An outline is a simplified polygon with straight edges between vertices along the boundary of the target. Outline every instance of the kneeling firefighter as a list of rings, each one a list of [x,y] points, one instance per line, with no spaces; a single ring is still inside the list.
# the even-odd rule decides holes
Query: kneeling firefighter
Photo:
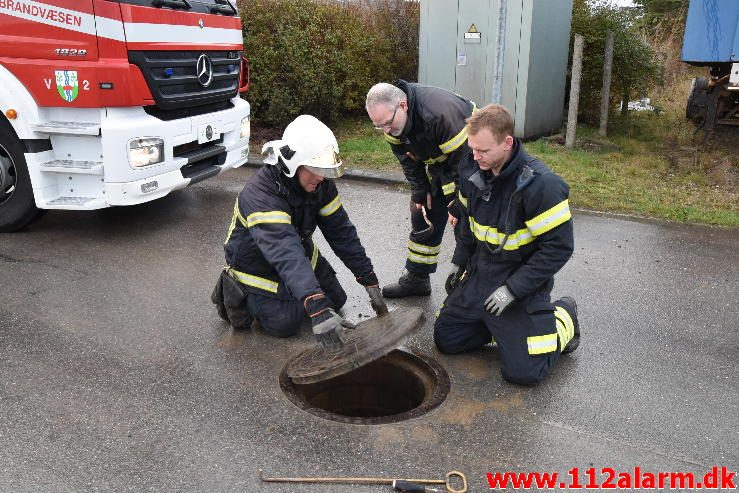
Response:
[[[345,339],[344,326],[352,326],[335,312],[345,304],[347,296],[328,261],[320,254],[311,236],[317,226],[333,250],[368,292],[373,309],[379,315],[387,312],[372,265],[342,204],[335,185],[329,178],[337,178],[344,174],[336,138],[328,127],[312,116],[301,115],[288,125],[281,140],[269,142],[263,148],[266,164],[250,178],[237,198],[224,249],[227,266],[221,276],[212,297],[222,318],[230,322],[236,330],[245,330],[256,319],[264,331],[276,337],[287,337],[297,333],[303,320],[309,316],[316,339],[327,348],[341,346]]]
[[[532,385],[543,380],[561,355],[574,351],[581,341],[576,301],[568,295],[552,302],[551,295],[554,285],[554,275],[569,261],[574,249],[573,225],[569,204],[569,185],[542,162],[526,153],[520,140],[514,137],[514,121],[509,111],[501,105],[490,104],[467,119],[469,152],[459,166],[460,233],[453,259],[454,268],[447,281],[448,296],[434,325],[434,342],[442,353],[455,354],[473,350],[495,341],[499,349],[502,377],[513,383]]]

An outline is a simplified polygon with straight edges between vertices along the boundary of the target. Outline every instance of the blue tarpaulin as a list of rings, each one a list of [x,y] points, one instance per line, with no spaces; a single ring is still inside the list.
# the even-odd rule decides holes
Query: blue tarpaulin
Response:
[[[682,61],[695,64],[724,63],[739,61],[739,0],[691,0],[689,6],[682,55]]]

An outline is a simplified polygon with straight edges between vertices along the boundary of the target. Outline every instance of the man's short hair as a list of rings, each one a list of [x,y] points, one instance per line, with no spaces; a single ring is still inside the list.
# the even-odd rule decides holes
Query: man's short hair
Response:
[[[371,87],[366,96],[366,109],[379,104],[385,104],[393,107],[403,100],[407,100],[407,96],[403,90],[389,83],[381,82]]]
[[[490,104],[475,112],[465,120],[468,126],[468,134],[475,135],[484,128],[489,129],[499,143],[508,136],[513,136],[514,128],[513,118],[507,108],[498,104]]]

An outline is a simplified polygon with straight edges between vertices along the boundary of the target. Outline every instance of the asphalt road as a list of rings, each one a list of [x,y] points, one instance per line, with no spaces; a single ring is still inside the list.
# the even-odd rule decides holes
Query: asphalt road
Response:
[[[325,421],[293,406],[282,393],[276,379],[287,359],[313,344],[309,329],[289,340],[275,340],[257,331],[235,333],[219,319],[208,297],[223,261],[222,246],[236,196],[250,171],[242,168],[149,204],[91,212],[50,212],[27,231],[0,237],[0,491],[166,491],[369,492],[390,491],[390,487],[263,484],[256,479],[259,467],[271,475],[332,476],[442,477],[450,469],[466,472],[473,492],[488,491],[485,472],[567,472],[576,466],[585,485],[585,469],[594,466],[599,482],[606,479],[600,469],[704,473],[714,466],[739,467],[739,231],[641,221],[580,213],[575,216],[576,254],[558,276],[554,295],[570,294],[578,299],[583,336],[579,350],[561,359],[548,380],[533,389],[511,385],[500,379],[498,354],[492,348],[462,356],[442,356],[433,347],[431,329],[451,255],[452,237],[447,231],[432,298],[389,303],[423,307],[429,319],[408,345],[435,358],[450,373],[451,391],[441,407],[417,419],[388,425],[360,426]],[[407,194],[393,186],[339,181],[341,196],[383,283],[396,279],[403,265],[407,231]],[[371,313],[365,294],[320,238],[319,245],[337,269],[349,295],[346,316],[358,322]]]

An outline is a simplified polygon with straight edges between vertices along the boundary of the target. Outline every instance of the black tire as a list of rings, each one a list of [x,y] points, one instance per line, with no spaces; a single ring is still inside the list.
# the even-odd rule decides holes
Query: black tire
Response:
[[[27,226],[40,215],[40,210],[36,207],[31,183],[24,154],[24,147],[7,121],[0,119],[0,233],[17,231]]]
[[[686,118],[690,120],[700,120],[705,119],[707,103],[708,81],[704,76],[699,78],[694,78],[692,82],[691,88],[686,107]]]

